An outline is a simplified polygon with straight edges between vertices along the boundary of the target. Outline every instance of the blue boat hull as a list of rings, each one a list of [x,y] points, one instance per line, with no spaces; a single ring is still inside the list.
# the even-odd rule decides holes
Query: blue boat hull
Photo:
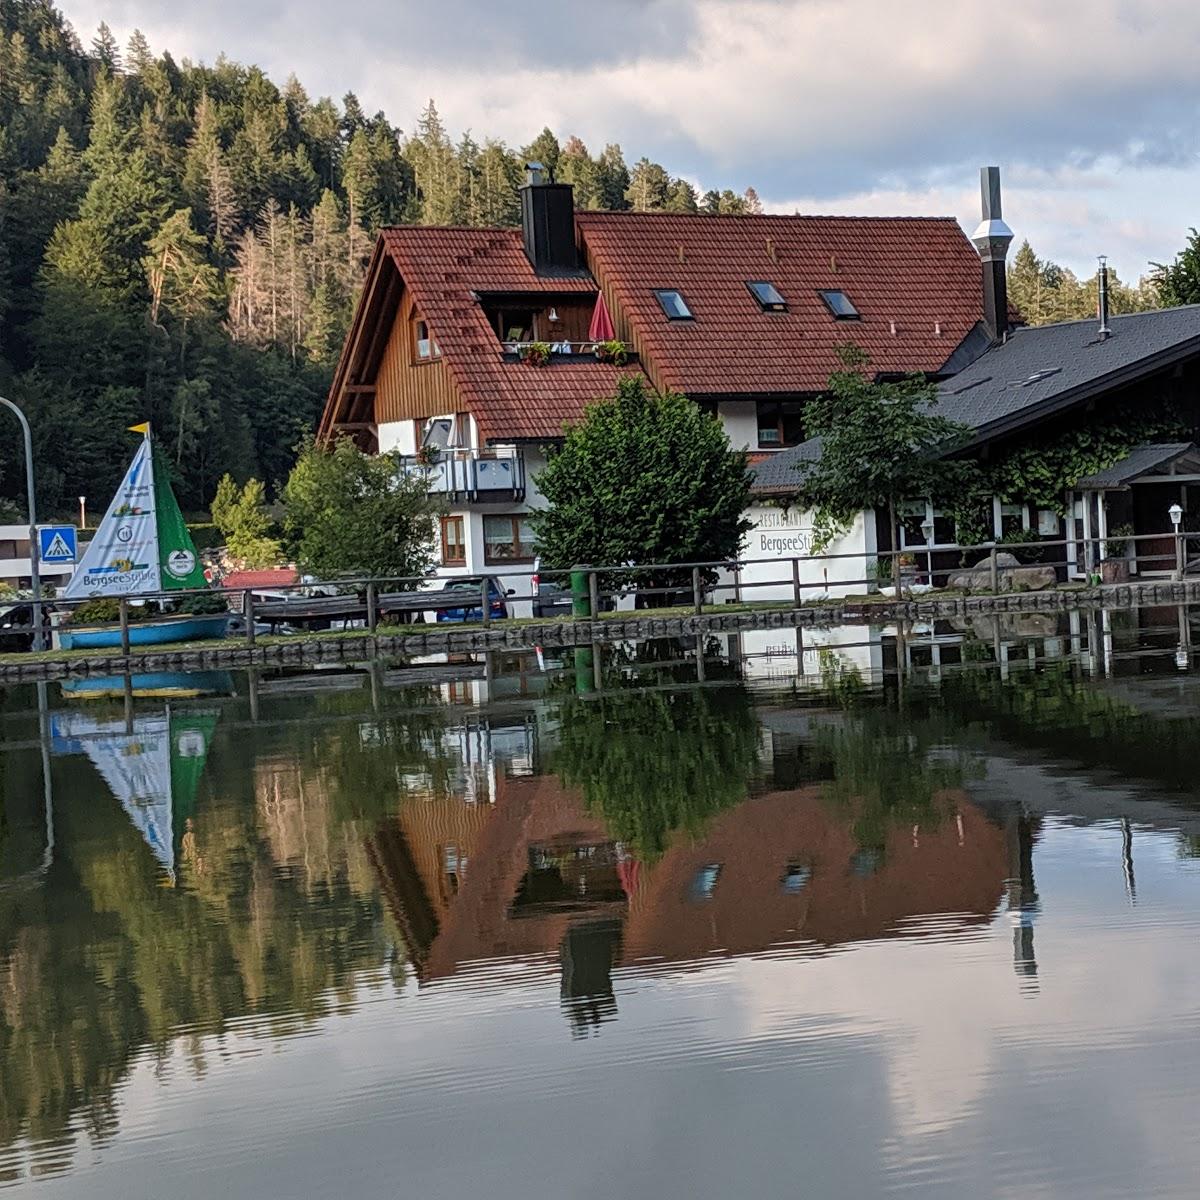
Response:
[[[130,646],[148,646],[217,638],[225,636],[229,618],[228,614],[173,617],[130,624],[129,640]],[[62,649],[108,649],[121,647],[121,634],[119,626],[108,625],[100,627],[73,629],[63,629],[59,634]]]
[[[130,690],[135,698],[192,698],[211,695],[232,695],[234,691],[233,679],[228,672],[211,671],[207,672],[187,672],[137,673],[129,677]],[[62,681],[60,686],[65,696],[75,699],[119,698],[125,694],[126,684],[123,676],[104,677]]]

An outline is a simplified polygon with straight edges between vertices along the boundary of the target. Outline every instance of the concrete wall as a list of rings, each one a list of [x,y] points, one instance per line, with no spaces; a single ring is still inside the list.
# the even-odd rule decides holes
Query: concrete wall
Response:
[[[747,449],[756,450],[758,446],[757,404],[752,401],[730,401],[717,404],[717,414],[734,449]]]
[[[858,514],[847,534],[825,547],[821,555],[813,555],[813,515],[805,510],[754,504],[745,514],[754,526],[743,542],[741,557],[746,564],[741,573],[741,597],[743,601],[789,601],[793,599],[792,558],[800,557],[801,600],[812,601],[825,596],[840,596],[867,592],[867,584],[851,582],[866,578],[866,556],[873,555],[877,548],[873,514]],[[733,577],[725,572],[719,584],[717,602],[733,600]],[[832,558],[827,556],[853,553],[854,558]]]

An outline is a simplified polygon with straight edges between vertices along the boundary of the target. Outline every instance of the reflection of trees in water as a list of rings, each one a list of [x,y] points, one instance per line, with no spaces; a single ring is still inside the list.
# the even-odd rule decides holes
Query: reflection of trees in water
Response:
[[[929,709],[939,711],[960,731],[985,724],[989,732],[1022,745],[1039,747],[1089,763],[1107,766],[1130,778],[1152,779],[1189,792],[1196,790],[1195,717],[1185,709],[1174,715],[1164,711],[1143,710],[1109,690],[1109,686],[1080,676],[1077,664],[1055,664],[1035,672],[1014,672],[1005,680],[990,672],[964,672],[945,677],[939,690],[928,697]]]
[[[898,711],[860,706],[843,717],[816,723],[809,749],[814,767],[831,773],[824,786],[827,800],[852,821],[853,834],[863,853],[856,866],[866,874],[879,865],[889,831],[897,825],[936,826],[952,805],[945,793],[961,787],[974,770],[966,754],[946,748],[944,727],[938,722],[915,721]]]
[[[55,761],[58,845],[55,864],[45,885],[0,893],[0,1142],[60,1143],[66,1157],[77,1125],[98,1140],[116,1131],[114,1096],[132,1060],[147,1048],[165,1056],[179,1030],[189,1031],[192,1069],[203,1070],[202,1039],[249,1015],[263,1018],[263,1032],[281,1037],[351,1003],[360,985],[403,978],[395,931],[385,921],[364,847],[365,835],[395,798],[404,773],[419,770],[432,779],[450,768],[435,735],[445,722],[435,710],[416,716],[343,719],[343,707],[363,697],[305,698],[327,720],[216,733],[194,816],[183,835],[176,888],[165,887],[147,845],[86,762],[76,757]]]
[[[625,843],[639,859],[657,859],[675,830],[697,833],[707,818],[743,800],[758,769],[759,725],[747,692],[739,683],[702,687],[683,685],[683,678],[695,679],[694,666],[683,663],[654,672],[655,691],[640,674],[632,690],[619,690],[627,675],[624,664],[610,665],[604,694],[588,699],[569,697],[562,701],[558,715],[561,728],[552,766],[564,783],[580,789],[590,810],[604,821],[613,838]],[[715,666],[710,672],[710,680],[721,678]]]

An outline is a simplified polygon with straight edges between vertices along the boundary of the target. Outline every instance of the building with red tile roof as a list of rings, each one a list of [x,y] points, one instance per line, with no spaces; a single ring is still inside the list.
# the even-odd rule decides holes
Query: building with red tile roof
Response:
[[[440,538],[445,574],[477,574],[532,563],[532,534],[526,515],[541,503],[534,480],[547,447],[596,400],[613,394],[621,372],[641,373],[654,388],[684,393],[719,416],[734,446],[769,455],[804,441],[803,407],[839,365],[837,347],[850,341],[864,348],[879,374],[920,373],[944,378],[968,363],[994,340],[984,315],[998,310],[976,251],[953,219],[575,212],[571,187],[545,182],[533,168],[522,193],[521,229],[407,227],[382,230],[320,424],[321,439],[351,435],[362,448],[436,460],[430,486],[449,500]],[[589,333],[602,298],[626,354],[622,366],[604,361]],[[513,578],[508,584],[527,596],[529,582]]]

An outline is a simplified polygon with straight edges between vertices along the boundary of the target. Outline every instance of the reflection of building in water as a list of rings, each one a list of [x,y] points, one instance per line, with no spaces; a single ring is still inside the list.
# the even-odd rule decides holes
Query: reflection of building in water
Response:
[[[452,799],[409,802],[371,838],[371,851],[386,892],[408,941],[411,960],[422,983],[444,979],[475,964],[523,958],[562,961],[564,1006],[577,1033],[615,1013],[611,973],[614,966],[686,964],[715,955],[746,955],[791,942],[830,947],[858,940],[918,933],[913,920],[936,915],[964,925],[988,923],[1004,895],[1010,859],[1004,830],[958,792],[944,795],[945,816],[933,827],[896,826],[870,854],[863,854],[852,831],[854,814],[831,806],[819,785],[753,798],[713,819],[699,838],[679,837],[658,863],[638,864],[587,811],[580,796],[549,777],[499,780],[496,805],[471,805]]]

